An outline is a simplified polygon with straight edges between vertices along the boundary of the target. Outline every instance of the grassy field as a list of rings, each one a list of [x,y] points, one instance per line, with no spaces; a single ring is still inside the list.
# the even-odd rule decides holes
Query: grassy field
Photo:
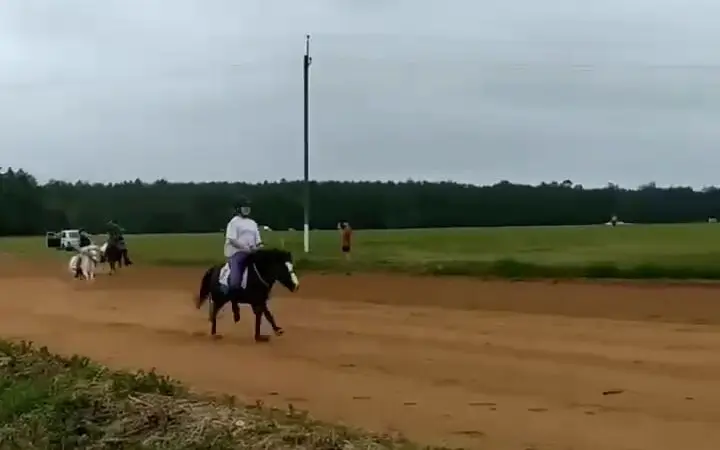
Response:
[[[178,383],[154,373],[112,372],[81,357],[63,358],[25,343],[17,344],[0,341],[0,449],[165,449],[214,449],[218,450],[243,448],[284,449],[415,449],[420,447],[398,438],[380,436],[318,422],[291,408],[284,411],[238,405],[231,398],[216,399],[192,395]]]
[[[311,254],[303,254],[302,232],[265,232],[263,237],[268,245],[285,248],[293,252],[300,268],[331,271],[351,269],[356,271],[377,270],[443,275],[497,276],[515,278],[546,277],[720,279],[720,226],[716,224],[693,224],[689,225],[632,225],[613,228],[608,226],[390,230],[355,231],[352,262],[346,265],[339,250],[339,235],[337,231],[314,231],[311,236]],[[127,237],[134,258],[145,263],[168,265],[207,265],[222,260],[222,236],[218,234],[192,235],[132,235]],[[43,238],[13,238],[0,240],[0,251],[31,255],[45,255],[59,253],[45,249]]]

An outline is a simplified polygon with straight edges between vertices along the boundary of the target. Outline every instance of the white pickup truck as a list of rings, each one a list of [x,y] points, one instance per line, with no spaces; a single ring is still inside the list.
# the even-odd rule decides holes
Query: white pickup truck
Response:
[[[46,244],[48,248],[55,248],[59,250],[71,251],[81,247],[82,246],[80,230],[75,229],[68,229],[58,232],[46,232]]]

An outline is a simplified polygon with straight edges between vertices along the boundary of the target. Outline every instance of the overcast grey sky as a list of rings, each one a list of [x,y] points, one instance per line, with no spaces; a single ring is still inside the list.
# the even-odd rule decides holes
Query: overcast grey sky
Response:
[[[26,168],[43,181],[50,178],[113,181],[125,179],[216,180],[258,181],[302,177],[302,57],[304,33],[312,33],[311,106],[311,177],[319,179],[446,179],[483,184],[505,179],[531,183],[569,178],[587,185],[603,185],[610,181],[631,187],[654,179],[659,184],[720,185],[720,2],[716,0],[544,0],[36,0],[6,0],[0,10],[0,165]]]

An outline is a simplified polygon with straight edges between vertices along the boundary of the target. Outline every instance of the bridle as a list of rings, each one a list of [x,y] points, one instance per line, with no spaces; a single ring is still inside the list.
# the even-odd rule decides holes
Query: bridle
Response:
[[[249,265],[251,265],[257,277],[264,286],[269,289],[273,286],[271,285],[277,280],[275,279],[271,281],[273,282],[268,282],[262,275],[258,269],[255,262],[253,262]]]

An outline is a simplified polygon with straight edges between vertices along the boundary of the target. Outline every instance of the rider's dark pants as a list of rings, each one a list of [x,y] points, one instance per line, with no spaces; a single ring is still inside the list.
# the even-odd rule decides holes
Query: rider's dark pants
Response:
[[[128,255],[128,252],[124,238],[120,238],[117,242],[117,247],[120,252],[120,256],[122,261],[122,264],[126,266],[133,264]]]
[[[123,259],[123,263],[126,267],[127,266],[132,264],[132,262],[129,258],[127,249],[123,249],[122,251],[121,249],[121,256]]]
[[[240,287],[244,265],[246,259],[249,253],[240,251],[236,253],[229,258],[229,262],[230,272],[228,282],[229,287],[234,289]]]

